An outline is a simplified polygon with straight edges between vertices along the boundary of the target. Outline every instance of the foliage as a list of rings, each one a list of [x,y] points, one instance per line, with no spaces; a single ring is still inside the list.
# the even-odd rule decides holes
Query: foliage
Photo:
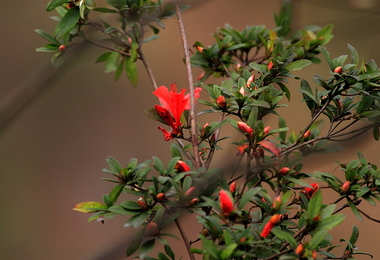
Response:
[[[158,88],[142,51],[143,43],[157,38],[160,28],[164,28],[162,20],[176,14],[181,22],[181,8],[178,3],[143,0],[106,0],[107,7],[95,7],[94,1],[88,0],[73,1],[53,0],[47,6],[48,11],[56,10],[60,16],[54,18],[58,23],[53,35],[35,30],[50,43],[36,50],[54,53],[52,60],[54,66],[61,65],[66,51],[74,45],[77,37],[107,50],[96,62],[105,62],[105,72],[115,72],[115,79],[119,79],[124,69],[132,85],[137,85],[136,61],[141,60],[144,64],[161,103],[144,111],[152,119],[171,127],[169,131],[159,127],[167,141],[176,140],[170,146],[172,158],[167,164],[154,155],[151,160],[140,162],[132,158],[126,166],[121,166],[115,158],[107,158],[108,168],[103,171],[112,177],[104,179],[116,185],[108,194],[104,195],[102,202],[81,202],[73,209],[85,213],[93,213],[89,221],[97,220],[104,221],[119,215],[127,215],[126,227],[138,229],[127,249],[127,256],[137,255],[141,259],[177,259],[168,239],[176,236],[166,231],[170,224],[177,225],[191,260],[195,254],[201,254],[204,259],[334,259],[354,259],[356,254],[367,254],[356,250],[355,245],[359,236],[359,229],[354,226],[350,240],[340,239],[346,244],[341,251],[337,250],[329,231],[344,221],[345,217],[340,211],[349,208],[361,221],[363,216],[378,222],[358,207],[364,200],[375,206],[375,201],[380,199],[380,172],[375,164],[369,163],[359,151],[357,159],[339,165],[344,174],[344,180],[328,172],[304,172],[302,160],[305,155],[332,151],[326,143],[354,138],[372,128],[374,140],[379,140],[380,104],[380,71],[375,61],[361,62],[355,48],[348,44],[349,54],[332,59],[324,46],[332,39],[332,26],[307,26],[295,32],[291,27],[291,2],[285,0],[279,13],[274,16],[276,28],[268,29],[264,26],[248,26],[240,31],[228,25],[214,33],[215,43],[208,47],[197,41],[194,46],[195,52],[190,59],[192,67],[200,67],[204,71],[197,85],[208,93],[210,99],[197,101],[209,107],[197,115],[194,114],[195,99],[201,90],[190,85],[190,95],[186,95],[173,84],[170,91],[163,86]],[[321,53],[329,66],[330,77],[313,76],[313,80],[317,85],[313,89],[305,79],[300,81],[300,92],[312,117],[298,134],[289,128],[279,109],[285,107],[283,97],[291,100],[291,92],[288,87],[289,79],[300,80],[293,73],[320,62]],[[238,162],[232,174],[209,168],[214,155],[221,147],[221,142],[230,137],[221,135],[220,129],[228,124],[236,129],[239,140],[231,142],[238,150]],[[181,223],[181,216],[186,212],[197,218],[200,230],[199,237],[190,241]],[[112,14],[118,18],[119,26],[115,27],[99,18],[100,22],[94,22],[88,16],[93,12]],[[85,28],[91,27],[102,32],[111,46],[87,38]],[[217,113],[220,119],[202,126],[197,126],[195,118],[205,113]],[[158,242],[164,244],[164,251],[155,258],[148,254]],[[269,115],[278,117],[278,127],[266,126],[264,120]],[[206,84],[205,80],[211,76],[222,78],[221,84]],[[336,197],[323,198],[325,189],[333,191]],[[320,126],[323,118],[328,122],[328,130],[323,132]],[[118,198],[127,193],[128,199],[120,202]],[[153,31],[153,36],[145,38],[147,30]]]

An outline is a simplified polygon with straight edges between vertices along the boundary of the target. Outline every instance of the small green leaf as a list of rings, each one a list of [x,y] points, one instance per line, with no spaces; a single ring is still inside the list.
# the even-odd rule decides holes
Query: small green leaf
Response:
[[[149,253],[153,248],[155,243],[156,239],[152,239],[147,241],[140,247],[139,256],[139,258],[144,259]]]
[[[292,71],[296,71],[304,69],[308,67],[312,62],[308,60],[304,59],[302,59],[290,63],[284,66],[284,68],[291,72]]]
[[[126,254],[128,258],[130,256],[140,247],[145,232],[145,228],[141,229],[134,235],[132,240],[128,247]]]
[[[347,201],[352,211],[357,218],[361,221],[363,221],[362,217],[360,213],[354,204],[349,198]]]
[[[35,32],[36,32],[45,39],[54,44],[59,45],[57,46],[61,45],[61,43],[53,37],[53,36],[46,32],[42,30],[38,29],[36,29]]]
[[[226,248],[221,251],[221,259],[230,259],[231,256],[234,251],[237,247],[238,245],[235,243],[231,244],[229,244]]]
[[[119,196],[123,190],[124,189],[124,185],[120,185],[122,184],[115,186],[110,193],[109,196],[112,204],[114,204],[117,200]]]
[[[349,242],[353,245],[355,245],[358,239],[359,235],[359,231],[358,227],[354,225],[353,228],[351,236],[349,240]]]
[[[138,75],[136,63],[134,62],[133,61],[131,57],[125,57],[125,67],[127,76],[133,86],[137,86],[138,82]]]
[[[175,260],[175,255],[170,246],[169,245],[165,245],[164,247],[165,253],[169,256],[171,260]]]
[[[333,70],[334,72],[335,66],[334,68],[332,60],[330,56],[330,55],[324,47],[319,47],[320,52],[321,51],[325,58],[332,72]]]
[[[281,239],[287,242],[291,245],[292,248],[296,248],[298,244],[298,243],[290,232],[288,232],[283,230],[282,231],[280,227],[276,226],[271,231],[274,235],[280,239]]]
[[[313,220],[315,217],[319,215],[321,210],[322,204],[322,194],[321,190],[317,190],[313,195],[309,202],[308,211],[308,216],[309,220]]]
[[[316,249],[317,247],[323,240],[327,234],[327,230],[321,230],[314,234],[314,235],[311,240],[309,244],[309,249],[312,250]]]
[[[123,169],[119,162],[114,158],[112,157],[108,157],[106,160],[107,164],[109,168],[113,174],[119,174],[122,169]]]
[[[51,11],[60,6],[68,2],[68,0],[53,0],[51,1],[47,4],[46,11]]]
[[[80,8],[74,7],[70,9],[69,9],[65,15],[63,16],[61,20],[57,25],[55,29],[55,35],[57,39],[59,39],[63,37],[73,29],[77,23],[80,18],[79,9]]]
[[[78,211],[84,213],[91,213],[108,209],[108,207],[102,203],[93,201],[88,201],[86,202],[82,202],[76,205],[73,209],[73,210]]]

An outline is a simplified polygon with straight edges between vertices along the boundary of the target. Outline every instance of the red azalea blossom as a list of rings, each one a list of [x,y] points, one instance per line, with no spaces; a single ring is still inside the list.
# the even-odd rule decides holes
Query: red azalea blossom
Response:
[[[190,167],[184,162],[180,160],[178,160],[178,161],[174,168],[178,170],[177,171],[178,173],[187,172],[191,171]]]
[[[243,144],[237,147],[238,151],[237,155],[241,155],[246,151],[244,150],[250,146],[247,144]]]
[[[310,199],[315,192],[319,189],[319,185],[317,183],[313,183],[309,185],[313,187],[312,188],[306,187],[300,192],[304,193],[307,198]]]
[[[225,190],[221,190],[219,194],[220,205],[222,212],[225,216],[229,216],[233,210],[234,205],[232,200],[228,194]]]
[[[169,140],[179,135],[182,133],[180,128],[182,124],[181,121],[181,117],[184,111],[190,109],[190,94],[184,94],[186,90],[182,88],[181,92],[177,93],[177,85],[174,83],[172,83],[170,92],[165,86],[161,86],[152,93],[157,96],[162,106],[156,105],[155,108],[159,115],[172,129],[169,136],[167,131],[162,128],[158,128],[163,131],[165,140]],[[199,98],[200,94],[201,88],[196,88],[194,92],[195,98]]]
[[[263,229],[262,233],[259,235],[264,238],[268,236],[274,226],[279,223],[282,219],[282,215],[280,214],[276,214],[275,216],[274,214],[266,224]]]

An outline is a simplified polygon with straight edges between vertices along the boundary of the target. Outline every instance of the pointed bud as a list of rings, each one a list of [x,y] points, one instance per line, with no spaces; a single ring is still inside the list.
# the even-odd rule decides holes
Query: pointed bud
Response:
[[[271,60],[267,66],[269,70],[273,68],[274,66],[273,62]]]
[[[311,132],[312,131],[308,130],[304,133],[303,138],[304,140],[308,140],[311,134]]]
[[[238,151],[237,155],[241,155],[246,151],[244,150],[250,146],[246,144],[242,144],[244,145],[241,145],[237,147]]]
[[[147,234],[151,236],[158,236],[160,233],[160,231],[158,227],[157,223],[153,222],[151,222],[147,225],[146,232]]]
[[[280,214],[275,214],[277,215],[273,215],[270,219],[269,222],[273,224],[274,225],[278,224],[282,219],[282,215]]]
[[[245,123],[241,121],[237,122],[237,123],[239,130],[252,136],[253,134],[253,129]]]
[[[299,244],[295,250],[295,253],[299,255],[301,255],[303,253],[304,249],[304,248],[303,244]]]
[[[180,160],[178,160],[178,161],[174,168],[178,170],[177,171],[178,173],[187,172],[191,171],[190,167],[184,162]]]
[[[199,80],[200,80],[204,77],[205,73],[206,72],[202,72],[197,78]]]
[[[236,181],[235,181],[231,183],[229,187],[229,190],[232,195],[236,190]]]
[[[270,219],[265,225],[260,235],[262,237],[267,237],[274,226],[280,222],[282,218],[282,215],[280,214],[276,214],[278,215],[273,215]]]
[[[255,75],[251,75],[248,79],[246,85],[248,87],[250,87],[250,85],[253,81],[254,83],[255,77]]]
[[[184,195],[185,197],[189,197],[194,196],[195,192],[195,187],[193,186],[191,187],[186,191]]]
[[[76,5],[72,2],[71,2],[67,4],[67,8],[70,9]]]
[[[187,206],[193,206],[197,204],[198,204],[199,200],[198,198],[194,198],[190,200],[186,205]]]
[[[210,123],[206,122],[203,127],[201,131],[201,135],[202,137],[206,135],[207,131],[206,133],[206,128],[210,125],[208,124]]]
[[[149,208],[148,207],[146,203],[143,198],[140,198],[137,202],[139,206],[140,206],[143,211],[145,211]]]
[[[343,193],[347,193],[348,189],[349,191],[350,185],[350,181],[346,181],[342,186],[341,188],[342,192]]]
[[[166,198],[165,194],[163,193],[158,193],[156,196],[156,200],[157,202],[161,202],[165,200]]]
[[[337,67],[334,69],[334,73],[342,74],[342,70],[343,71],[341,66]]]
[[[222,108],[226,108],[226,100],[224,96],[220,95],[216,100],[216,105],[217,103],[218,107]]]
[[[268,126],[264,128],[264,134],[267,135],[268,135],[271,127],[269,126]]]
[[[274,210],[278,210],[281,206],[282,200],[280,196],[276,196],[278,197],[275,197],[274,201],[273,199],[272,207]]]
[[[202,53],[204,48],[200,46],[196,46],[197,50],[201,53]]]
[[[234,206],[234,204],[232,200],[228,194],[225,190],[221,190],[219,194],[219,197],[220,205],[223,215],[228,216],[232,213]]]
[[[279,174],[284,175],[286,175],[290,170],[290,168],[286,167],[282,167],[279,172]]]
[[[244,87],[241,87],[239,91],[244,97],[245,95],[245,91]]]
[[[317,253],[314,249],[312,252],[312,256],[313,260],[316,260],[317,258]]]
[[[60,45],[58,49],[60,52],[64,52],[66,49],[66,45]]]

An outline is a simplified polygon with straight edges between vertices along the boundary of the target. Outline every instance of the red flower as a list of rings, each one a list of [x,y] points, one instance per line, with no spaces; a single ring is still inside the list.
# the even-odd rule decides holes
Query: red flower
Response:
[[[241,121],[240,121],[236,123],[238,124],[237,125],[240,131],[243,131],[241,132],[246,133],[250,135],[251,137],[253,134],[253,129],[245,123]]]
[[[182,124],[181,121],[181,117],[184,111],[190,109],[190,94],[185,95],[185,89],[182,89],[181,92],[177,93],[177,85],[172,83],[170,92],[165,86],[161,86],[152,93],[157,96],[162,106],[156,105],[155,108],[160,117],[172,128],[170,136],[160,128],[159,129],[163,131],[165,140],[169,140],[179,135],[182,133],[180,128]],[[201,88],[196,88],[194,92],[195,98],[199,98],[200,94]]]
[[[313,183],[309,186],[312,186],[312,188],[306,187],[300,192],[304,193],[307,198],[310,199],[315,192],[319,189],[319,185],[317,183]]]
[[[221,190],[219,194],[220,205],[222,212],[225,216],[229,216],[233,210],[234,206],[234,204],[232,200],[228,194],[225,190]]]
[[[180,160],[178,160],[178,161],[174,168],[178,170],[177,171],[178,173],[187,172],[191,171],[190,167],[184,162]]]
[[[264,238],[268,236],[274,226],[279,223],[282,219],[282,215],[280,214],[276,214],[275,216],[274,214],[266,224],[263,229],[262,233],[259,235]]]
[[[238,151],[237,155],[241,155],[246,151],[244,150],[250,146],[247,144],[243,144],[237,147]]]

